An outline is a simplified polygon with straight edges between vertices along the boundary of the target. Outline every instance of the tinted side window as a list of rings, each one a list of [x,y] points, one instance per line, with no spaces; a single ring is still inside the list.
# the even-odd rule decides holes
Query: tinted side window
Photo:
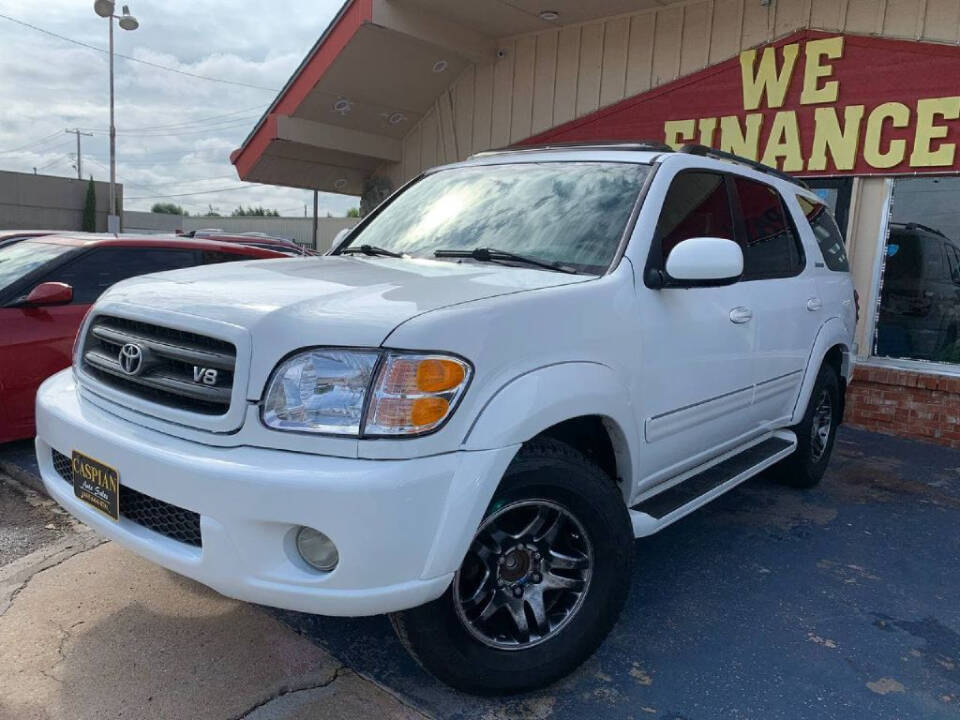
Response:
[[[955,283],[960,283],[960,251],[954,245],[945,245],[948,258],[949,267],[951,278]]]
[[[74,291],[73,304],[91,304],[107,289],[116,282],[135,276],[197,265],[196,251],[185,249],[144,248],[116,248],[106,247],[93,249],[67,265],[52,271],[40,281],[45,282],[62,282],[71,285]]]
[[[729,199],[724,176],[720,174],[707,172],[682,172],[675,177],[666,195],[656,229],[655,242],[659,242],[664,262],[669,253],[680,241],[694,237],[716,237],[734,239],[733,225]]]
[[[734,176],[734,182],[744,224],[743,237],[739,240],[744,254],[744,280],[793,276],[799,273],[803,266],[799,241],[789,219],[778,191],[770,186],[741,177]]]
[[[849,271],[849,265],[842,235],[836,223],[824,204],[814,202],[802,196],[796,196],[799,204],[810,226],[819,246],[826,265],[830,270],[839,271]]]

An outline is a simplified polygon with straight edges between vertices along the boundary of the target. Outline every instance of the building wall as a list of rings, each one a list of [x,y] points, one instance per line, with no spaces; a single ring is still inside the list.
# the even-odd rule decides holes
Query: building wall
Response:
[[[294,217],[269,218],[265,217],[197,217],[134,211],[124,211],[123,216],[123,232],[170,233],[179,230],[186,232],[193,230],[216,228],[229,232],[260,232],[280,237],[290,238],[301,244],[312,247],[312,218]],[[337,233],[342,229],[352,227],[358,222],[357,218],[334,218],[320,217],[318,221],[318,249],[323,250],[329,249]]]
[[[960,449],[960,377],[950,376],[877,366],[858,366],[848,391],[845,419],[848,424],[869,430],[934,442]]]
[[[82,229],[83,210],[86,200],[88,181],[61,177],[17,172],[0,171],[0,229],[50,229],[78,231]],[[102,232],[107,229],[108,183],[95,182],[96,200],[96,230]],[[117,185],[117,193],[122,207],[122,185]]]
[[[396,186],[432,165],[458,160],[485,149],[501,147],[735,56],[741,50],[762,44],[804,28],[951,43],[960,42],[960,0],[773,0],[766,6],[755,0],[692,0],[654,9],[502,40],[500,47],[504,56],[491,63],[468,66],[404,138],[401,162],[381,168]]]

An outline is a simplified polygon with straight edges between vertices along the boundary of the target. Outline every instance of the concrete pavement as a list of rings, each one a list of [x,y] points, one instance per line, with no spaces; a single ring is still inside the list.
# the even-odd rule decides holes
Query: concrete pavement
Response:
[[[0,567],[0,720],[105,720],[109,718],[160,718],[282,720],[305,718],[349,718],[420,719],[424,716],[375,684],[355,674],[315,644],[292,631],[259,608],[225,598],[200,585],[148,563],[80,526],[68,529],[56,539]],[[38,521],[54,519],[51,509],[40,506],[36,511],[49,513]],[[10,478],[0,479],[7,492],[11,490]]]

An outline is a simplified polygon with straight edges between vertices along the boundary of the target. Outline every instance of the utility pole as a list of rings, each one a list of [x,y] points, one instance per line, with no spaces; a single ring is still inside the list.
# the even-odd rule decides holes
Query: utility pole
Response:
[[[318,190],[313,190],[313,212],[312,235],[313,250],[318,250]]]
[[[76,135],[77,149],[77,175],[78,179],[82,180],[82,165],[81,142],[81,136],[93,136],[93,134],[88,132],[82,132],[78,129],[66,129],[65,133]]]

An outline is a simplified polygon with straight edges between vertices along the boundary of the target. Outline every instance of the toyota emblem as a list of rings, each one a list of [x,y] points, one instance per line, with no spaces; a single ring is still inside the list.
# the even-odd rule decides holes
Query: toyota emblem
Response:
[[[143,360],[143,350],[139,345],[132,343],[127,343],[122,346],[120,350],[118,360],[121,368],[127,375],[137,375],[142,368]]]

